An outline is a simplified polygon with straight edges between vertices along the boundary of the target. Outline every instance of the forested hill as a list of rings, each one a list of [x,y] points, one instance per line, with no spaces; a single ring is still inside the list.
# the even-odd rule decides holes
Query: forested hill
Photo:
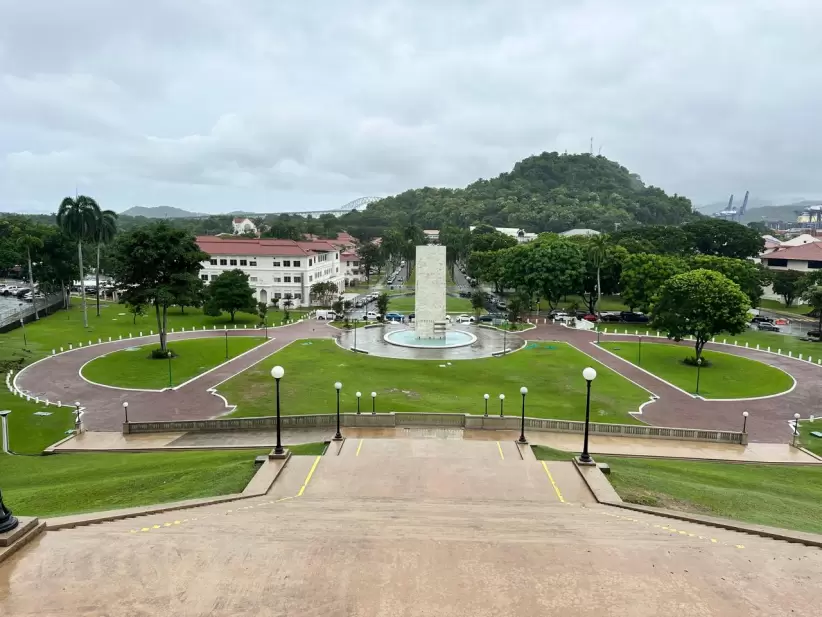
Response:
[[[645,224],[677,224],[696,218],[689,199],[679,196],[670,196],[658,188],[644,185],[640,178],[615,162],[601,156],[546,153],[517,162],[512,171],[489,180],[479,180],[463,189],[447,189],[427,188],[411,190],[369,205],[368,212],[383,219],[408,220],[425,228],[441,228],[446,225],[467,226],[484,222],[499,227],[517,227],[536,232],[559,232],[574,228],[589,228],[605,231]]]

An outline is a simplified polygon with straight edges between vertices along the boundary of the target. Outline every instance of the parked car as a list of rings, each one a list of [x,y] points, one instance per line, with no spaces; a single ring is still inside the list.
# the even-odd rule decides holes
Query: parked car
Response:
[[[23,287],[18,289],[16,293],[14,294],[18,299],[22,299],[22,298],[25,294],[30,293],[30,288],[26,287]]]
[[[822,331],[818,330],[811,330],[806,333],[807,337],[819,339],[822,339]]]
[[[472,294],[471,293],[470,291],[460,291],[459,293],[459,297],[464,298],[470,298]]]
[[[6,296],[12,295],[16,295],[19,289],[20,288],[16,285],[10,285],[6,286],[2,293]]]
[[[402,322],[404,317],[401,313],[391,312],[393,313],[388,313],[385,315],[385,319],[389,321],[393,321]]]
[[[591,313],[587,313],[587,314],[582,315],[581,319],[591,322],[595,323],[599,320],[598,319],[597,315]]]
[[[30,290],[23,295],[21,299],[25,301],[32,302],[33,298],[39,300],[44,300],[46,296],[42,293],[36,292],[33,296]]]
[[[365,315],[365,319],[368,320],[377,320],[380,318],[380,314],[374,311],[368,311]]]
[[[466,324],[475,323],[475,317],[471,315],[463,314],[456,317],[456,323],[462,324]]]
[[[479,321],[484,323],[488,323],[492,322],[496,318],[491,314],[480,315]]]
[[[319,320],[332,320],[332,321],[336,319],[336,313],[332,310],[316,310],[316,318]]]
[[[780,328],[774,324],[769,322],[762,322],[757,325],[757,329],[761,331],[780,332]]]
[[[627,323],[646,323],[649,321],[649,317],[643,313],[627,311],[620,312],[621,320]]]
[[[556,321],[565,321],[570,320],[573,316],[563,311],[556,311],[552,313],[552,318]]]
[[[621,321],[621,316],[619,312],[602,312],[601,315],[601,322],[617,323]]]
[[[765,323],[773,323],[773,318],[760,315],[758,315],[753,317],[750,321],[750,323],[754,324]]]

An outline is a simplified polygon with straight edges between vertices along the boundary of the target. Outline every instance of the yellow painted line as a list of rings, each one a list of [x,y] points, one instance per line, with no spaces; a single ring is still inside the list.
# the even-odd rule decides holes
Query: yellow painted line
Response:
[[[740,545],[736,545],[734,546],[738,549],[743,549],[745,548],[743,544],[742,546],[740,543]]]
[[[320,462],[321,456],[317,456],[304,482],[297,495],[298,497],[302,495],[311,479],[316,468],[319,462]]]
[[[560,502],[565,504],[565,501],[558,487],[555,482],[551,473],[547,466],[546,462],[542,460],[542,465],[556,493]]]
[[[356,456],[359,456],[359,454],[363,444],[364,439],[360,439],[357,450],[356,451]]]
[[[504,460],[504,455],[502,450],[501,445],[499,441],[495,442],[497,443],[498,448],[501,459]],[[547,468],[546,469],[547,471]]]

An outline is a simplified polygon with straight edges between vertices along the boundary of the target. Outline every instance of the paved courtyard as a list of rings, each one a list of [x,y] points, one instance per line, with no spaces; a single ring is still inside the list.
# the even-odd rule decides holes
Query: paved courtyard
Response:
[[[19,616],[67,615],[148,616],[188,615],[233,616],[283,615],[366,616],[378,615],[487,616],[557,615],[657,617],[664,616],[769,617],[818,615],[812,593],[822,573],[822,551],[804,547],[596,505],[572,464],[523,460],[513,442],[454,440],[348,439],[338,456],[293,457],[270,493],[262,498],[48,533],[0,566],[0,614]]]

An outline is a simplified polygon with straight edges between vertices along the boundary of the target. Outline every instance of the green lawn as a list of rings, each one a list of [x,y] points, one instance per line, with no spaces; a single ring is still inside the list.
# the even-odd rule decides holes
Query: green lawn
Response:
[[[603,295],[599,302],[598,310],[602,311],[627,311],[629,309],[618,295]],[[587,304],[581,296],[575,295],[569,295],[558,303],[557,307],[563,309],[575,307],[579,310],[587,310]],[[545,312],[550,310],[549,303],[545,300],[540,300],[538,307],[540,311]]]
[[[714,399],[756,397],[780,393],[790,389],[793,384],[792,378],[782,371],[760,362],[720,352],[706,351],[702,356],[712,364],[702,368],[700,374],[699,395]],[[657,343],[651,343],[646,340],[641,345],[637,342],[601,342],[602,347],[631,362],[636,364],[688,392],[696,393],[697,368],[683,363],[683,358],[694,355],[693,348]]]
[[[51,354],[51,349],[68,348],[69,344],[76,346],[80,343],[87,345],[90,340],[96,343],[99,338],[105,341],[110,337],[115,340],[120,336],[127,338],[130,332],[135,338],[141,331],[147,336],[151,330],[157,332],[157,323],[153,312],[146,316],[137,318],[136,323],[124,305],[105,303],[101,309],[101,316],[97,318],[95,309],[90,302],[88,311],[89,329],[84,329],[79,299],[73,298],[70,310],[60,311],[24,326],[27,343],[24,347],[23,332],[20,328],[0,335],[0,367],[16,368]],[[186,308],[184,315],[177,306],[169,310],[168,325],[169,330],[212,328],[234,327],[227,314],[217,317],[204,316],[200,309]],[[259,320],[255,315],[237,313],[234,322],[239,328],[256,326]],[[282,320],[282,311],[269,311],[267,320],[270,325],[279,324]],[[298,319],[299,313],[291,310],[292,319]]]
[[[130,507],[240,492],[255,473],[254,458],[269,450],[246,451],[150,453],[89,453],[67,454],[38,457],[0,455],[0,475],[5,503],[19,516],[57,516],[75,513]]]
[[[47,406],[27,401],[23,398],[15,397],[4,388],[0,394],[0,410],[12,410],[7,418],[10,438],[9,443],[11,450],[22,454],[37,454],[50,445],[66,437],[66,432],[74,428],[74,416],[70,407]],[[38,412],[51,414],[47,416],[34,414]],[[0,473],[0,483],[2,480],[2,473]]]
[[[569,461],[575,457],[573,453],[555,449],[545,446],[535,445],[531,447],[533,452],[537,460],[556,461]]]
[[[822,433],[822,413],[811,423],[807,417],[808,413],[801,414],[805,417],[799,422],[799,443],[808,450],[822,457],[822,437],[816,437],[810,434],[812,432],[818,432]]]
[[[648,393],[580,352],[562,343],[529,343],[526,349],[503,357],[451,362],[393,359],[352,353],[341,349],[333,341],[316,339],[297,341],[220,386],[219,392],[239,408],[231,415],[236,417],[272,415],[275,411],[273,382],[269,372],[274,365],[282,365],[286,372],[281,384],[282,414],[334,413],[335,407],[334,381],[343,382],[341,401],[343,412],[356,411],[356,390],[367,394],[376,390],[378,411],[415,411],[483,413],[483,393],[491,394],[490,410],[497,413],[499,409],[499,393],[506,394],[506,414],[519,414],[521,402],[519,387],[529,387],[526,412],[528,416],[564,419],[583,419],[585,410],[585,383],[580,373],[585,366],[594,365],[599,373],[592,392],[592,416],[596,422],[637,423],[627,412],[634,411],[649,398]],[[370,409],[370,400],[362,403]]]
[[[767,309],[779,312],[795,314],[801,316],[806,316],[812,309],[812,307],[808,305],[797,305],[795,304],[790,307],[786,307],[782,302],[776,300],[762,299],[760,301],[760,308]]]
[[[673,461],[610,457],[597,457],[597,462],[607,462],[612,470],[609,479],[623,500],[628,502],[714,516],[731,518],[752,523],[818,533],[822,533],[822,467],[809,467]]]
[[[473,312],[470,299],[450,296],[446,296],[446,312],[453,313],[463,313],[472,314]],[[392,297],[389,303],[389,311],[408,313],[415,311],[415,296],[408,296]]]
[[[324,454],[327,445],[323,442],[315,442],[311,443],[287,446],[287,449],[294,455],[299,455],[318,456]]]
[[[126,388],[161,389],[174,385],[178,385],[226,361],[226,350],[229,358],[234,358],[266,341],[264,337],[241,336],[221,337],[175,341],[169,342],[169,348],[176,355],[171,360],[171,384],[169,372],[169,362],[165,360],[152,359],[150,355],[151,350],[158,348],[158,343],[146,344],[116,351],[91,361],[82,368],[82,375],[91,382]]]

